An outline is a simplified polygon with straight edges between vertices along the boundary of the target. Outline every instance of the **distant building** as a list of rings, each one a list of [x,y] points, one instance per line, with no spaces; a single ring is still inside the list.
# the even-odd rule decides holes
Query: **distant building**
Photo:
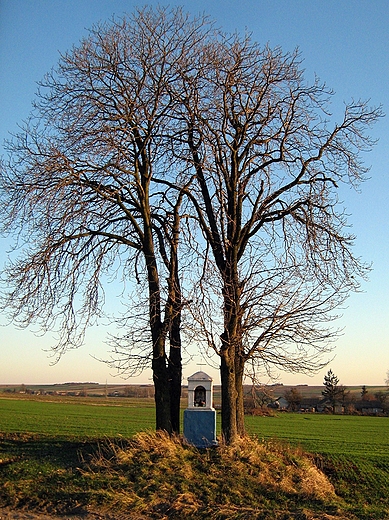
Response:
[[[271,403],[267,406],[270,408],[276,409],[279,410],[287,410],[289,406],[289,402],[287,400],[284,396],[281,396],[276,399]]]

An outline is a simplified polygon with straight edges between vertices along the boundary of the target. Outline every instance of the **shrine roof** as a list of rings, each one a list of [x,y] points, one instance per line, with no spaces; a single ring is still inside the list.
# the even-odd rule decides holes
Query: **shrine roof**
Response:
[[[209,375],[202,371],[199,371],[188,377],[188,380],[199,380],[208,381],[212,381],[212,379]]]

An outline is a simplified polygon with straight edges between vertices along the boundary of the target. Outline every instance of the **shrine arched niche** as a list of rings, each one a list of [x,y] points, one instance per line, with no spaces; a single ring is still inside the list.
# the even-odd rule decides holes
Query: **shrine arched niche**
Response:
[[[200,385],[195,388],[194,393],[194,406],[197,407],[205,407],[206,403],[206,389],[202,386]]]

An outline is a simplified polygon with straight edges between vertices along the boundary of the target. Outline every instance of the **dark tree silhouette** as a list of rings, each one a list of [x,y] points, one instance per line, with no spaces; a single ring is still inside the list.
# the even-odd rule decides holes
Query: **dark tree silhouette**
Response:
[[[324,381],[323,383],[325,388],[322,392],[323,397],[328,400],[331,404],[333,413],[335,413],[335,408],[342,395],[342,388],[338,386],[339,380],[337,376],[330,369],[324,377]]]

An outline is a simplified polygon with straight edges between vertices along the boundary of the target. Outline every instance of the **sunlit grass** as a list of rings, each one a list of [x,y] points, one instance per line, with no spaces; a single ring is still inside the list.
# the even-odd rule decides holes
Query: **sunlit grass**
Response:
[[[384,457],[389,457],[389,417],[383,417],[336,415],[282,413],[272,417],[246,417],[246,426],[249,433],[254,434],[261,438],[273,438],[284,439],[293,444],[303,446],[305,450],[322,453]]]
[[[56,436],[97,437],[114,437],[118,436],[131,437],[140,430],[154,428],[155,418],[155,413],[152,399],[148,400],[128,402],[131,400],[114,401],[99,399],[81,402],[77,399],[63,401],[57,400],[52,401],[25,399],[0,399],[0,431],[7,432],[25,432]]]

